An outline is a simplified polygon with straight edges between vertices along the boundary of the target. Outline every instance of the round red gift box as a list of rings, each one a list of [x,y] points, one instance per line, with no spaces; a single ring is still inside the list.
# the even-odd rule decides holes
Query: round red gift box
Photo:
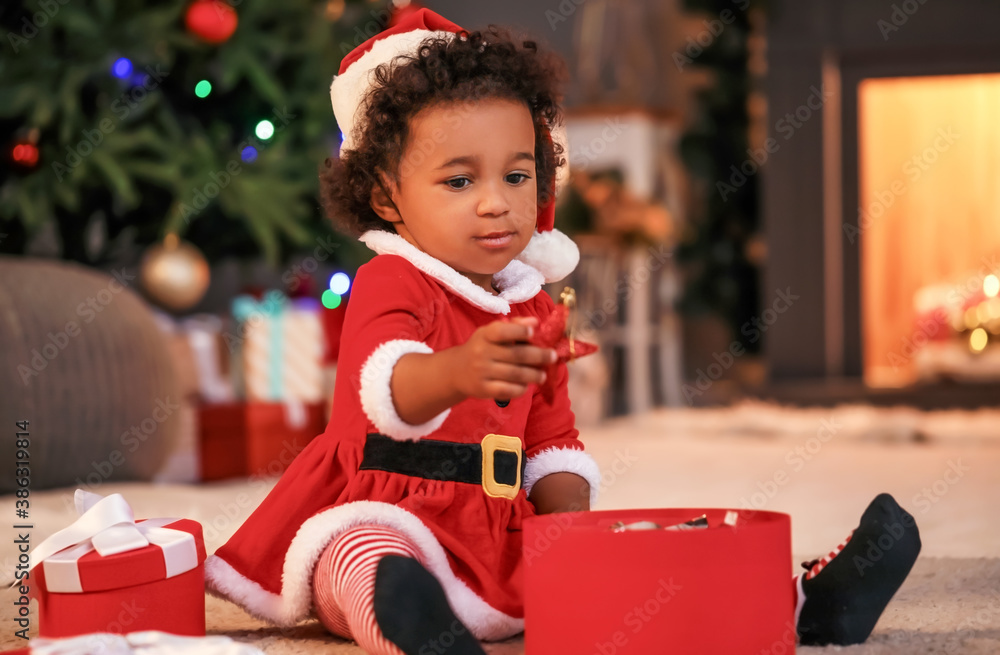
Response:
[[[577,655],[645,655],[667,653],[782,655],[795,652],[794,599],[789,515],[763,511],[683,508],[583,512],[532,517],[524,523],[525,645],[527,655],[570,653]],[[613,524],[651,521],[661,526],[675,525],[706,514],[710,527],[702,529],[612,531]],[[727,511],[738,512],[735,527],[723,524]]]
[[[103,557],[93,550],[79,558],[78,569],[83,592],[75,593],[59,593],[46,589],[44,566],[37,566],[30,574],[33,581],[31,592],[38,601],[39,636],[51,638],[67,637],[96,632],[127,633],[146,630],[157,630],[181,635],[205,636],[204,561],[206,557],[201,525],[193,520],[179,519],[162,527],[190,533],[194,538],[197,562],[196,567],[171,577],[167,577],[163,551],[155,545]]]

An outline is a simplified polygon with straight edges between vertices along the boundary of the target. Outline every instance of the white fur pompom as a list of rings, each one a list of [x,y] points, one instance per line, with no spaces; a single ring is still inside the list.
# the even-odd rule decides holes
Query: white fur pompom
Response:
[[[540,233],[535,232],[526,248],[520,254],[517,259],[541,272],[546,283],[553,283],[563,279],[574,271],[579,261],[579,249],[570,238],[560,231],[554,229]]]

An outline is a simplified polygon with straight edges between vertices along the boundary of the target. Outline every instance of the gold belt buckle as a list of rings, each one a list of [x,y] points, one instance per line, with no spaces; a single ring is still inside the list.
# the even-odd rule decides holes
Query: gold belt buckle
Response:
[[[521,467],[523,455],[520,438],[495,434],[487,434],[482,440],[482,486],[486,494],[492,497],[514,499],[522,486]],[[517,465],[516,482],[513,486],[495,481],[495,455],[497,451],[511,452],[517,456]]]

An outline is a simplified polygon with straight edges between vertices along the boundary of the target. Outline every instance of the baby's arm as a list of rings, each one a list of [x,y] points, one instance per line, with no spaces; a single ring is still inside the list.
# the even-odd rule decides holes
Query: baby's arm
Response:
[[[534,504],[538,514],[586,511],[590,510],[590,486],[585,478],[572,473],[564,472],[558,472],[547,475],[536,482],[531,491],[528,499]]]
[[[545,373],[539,368],[556,360],[554,349],[542,348],[526,344],[539,321],[532,317],[521,317],[509,321],[495,321],[476,330],[466,343],[433,353],[410,353],[400,358],[394,367],[390,384],[393,402],[398,416],[408,424],[417,425],[427,422],[447,409],[469,397],[509,400],[526,392],[529,385],[544,383]]]
[[[402,356],[393,370],[390,386],[394,406],[399,417],[405,422],[412,425],[423,424],[464,399],[464,397],[453,383],[453,371],[457,365],[456,348],[449,348],[444,350],[428,354],[414,353]]]
[[[541,348],[527,344],[539,321],[529,316],[505,321],[495,321],[479,329],[463,344],[432,353],[412,353],[402,356],[395,365],[390,382],[393,403],[397,414],[403,421],[412,425],[423,424],[468,397],[508,400],[526,393],[530,384],[542,384],[546,374],[540,369],[556,360],[554,349]],[[586,478],[569,472],[555,471],[544,476],[532,486],[529,497],[539,514],[590,510],[591,488]]]

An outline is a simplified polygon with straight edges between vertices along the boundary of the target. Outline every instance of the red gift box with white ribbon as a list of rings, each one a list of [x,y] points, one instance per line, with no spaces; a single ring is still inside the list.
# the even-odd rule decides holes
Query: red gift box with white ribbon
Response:
[[[545,515],[528,518],[524,524],[525,654],[572,653],[582,655],[620,655],[661,653],[698,653],[702,655],[758,655],[762,653],[794,654],[796,643],[792,574],[790,518],[787,514],[763,511],[682,508],[678,509],[615,510]]]
[[[39,544],[31,553],[32,594],[38,599],[39,637],[64,637],[97,632],[124,633],[153,630],[182,635],[201,636],[205,634],[204,562],[206,556],[201,525],[193,520],[170,518],[135,520],[131,508],[118,493],[104,498],[78,489],[76,498],[79,520]]]

